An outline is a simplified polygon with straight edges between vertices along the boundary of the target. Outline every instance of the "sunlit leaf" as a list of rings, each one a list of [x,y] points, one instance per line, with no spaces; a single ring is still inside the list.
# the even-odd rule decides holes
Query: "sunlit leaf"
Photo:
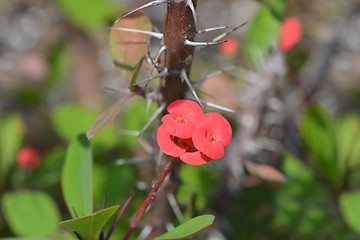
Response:
[[[340,202],[339,200],[340,205],[340,209],[344,219],[348,226],[359,234],[360,234],[360,191],[358,190],[356,191],[343,193],[340,197]]]
[[[90,145],[88,140],[85,135],[81,135],[71,142],[67,150],[65,163],[63,169],[62,178],[61,180],[63,193],[67,207],[74,219],[75,216],[74,210],[78,216],[83,216],[91,214],[93,210],[92,193],[92,158]]]
[[[300,131],[303,142],[306,148],[312,157],[318,168],[326,177],[334,183],[339,183],[340,180],[339,177],[340,176],[337,164],[336,147],[334,122],[330,115],[322,107],[315,105],[308,109],[305,115]]]
[[[118,210],[119,206],[113,206],[108,208],[100,210],[90,215],[84,216],[82,217],[60,222],[61,225],[66,228],[72,232],[76,232],[82,239],[87,240],[92,240],[99,239],[96,237],[100,230],[115,213]]]
[[[112,55],[113,60],[118,70],[129,84],[132,78],[132,75],[138,63],[140,58],[145,54],[148,44],[150,40],[150,36],[145,34],[129,32],[122,31],[115,29],[117,27],[135,29],[147,31],[152,31],[152,26],[151,21],[144,14],[135,13],[119,21],[114,24],[110,34],[110,47]]]
[[[58,222],[60,219],[60,215],[56,205],[53,199],[45,193],[40,191],[18,190],[19,191],[5,193],[2,199],[2,209],[7,222],[14,233],[20,236],[47,236],[51,235],[58,230]]]
[[[117,116],[121,111],[124,107],[127,102],[133,95],[134,94],[130,94],[123,98],[122,98],[113,104],[104,111],[90,127],[87,132],[86,135],[88,139],[89,139],[95,136],[101,132],[114,121]]]
[[[69,0],[58,0],[56,1],[60,8],[64,13],[68,20],[81,29],[85,31],[92,31],[101,27],[105,27],[107,23],[110,19],[114,18],[115,14],[118,14],[121,7],[120,2],[116,3],[108,0],[75,0],[77,1]]]
[[[4,116],[0,121],[0,186],[2,181],[8,170],[15,161],[16,155],[21,145],[24,133],[25,127],[23,120],[20,115],[14,113]]]
[[[172,230],[156,238],[155,240],[159,240],[182,239],[188,238],[197,234],[212,224],[215,218],[213,215],[202,215],[197,217],[196,217],[178,226]]]
[[[278,170],[271,166],[267,165],[254,163],[250,161],[246,160],[248,161],[245,161],[245,166],[248,171],[253,175],[257,176],[259,178],[267,181],[278,182],[284,183],[286,180],[285,176]]]

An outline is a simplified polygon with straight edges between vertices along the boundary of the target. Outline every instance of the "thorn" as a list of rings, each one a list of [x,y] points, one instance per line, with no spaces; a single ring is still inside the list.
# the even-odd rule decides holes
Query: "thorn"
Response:
[[[194,46],[208,46],[220,44],[228,41],[221,41],[205,42],[193,42],[186,39],[185,38],[185,42],[183,42],[187,45]]]
[[[182,69],[181,73],[181,77],[183,81],[185,81],[191,91],[193,95],[194,96],[201,107],[202,109],[203,107],[200,100],[197,95],[191,83],[186,74],[186,70],[184,69]]]
[[[164,77],[168,76],[169,74],[168,70],[167,69],[166,67],[163,71],[164,72],[160,72],[160,73],[155,75],[148,79],[142,80],[128,87],[130,88],[137,85],[147,82],[148,82],[157,78]]]
[[[243,26],[247,24],[247,22],[241,24],[237,26],[236,26],[228,31],[212,39],[212,41],[216,42],[224,38],[230,34]]]
[[[131,11],[123,16],[116,20],[115,23],[116,23],[122,19],[135,12],[151,6],[155,6],[163,3],[165,3],[169,0],[157,0],[153,1],[137,8],[135,10]]]
[[[152,74],[156,66],[158,65],[159,59],[162,53],[166,50],[166,46],[164,44],[160,49],[156,58],[155,57],[155,61],[151,70],[149,74],[147,84],[146,82],[145,86],[146,88],[150,80]]]
[[[76,218],[78,218],[78,216],[76,212],[74,206],[72,209]]]
[[[202,100],[200,100],[202,104],[204,104],[206,106],[211,107],[224,111],[231,113],[238,113],[238,112],[232,109],[216,104],[212,103]],[[195,100],[192,95],[188,94],[185,96],[190,99]]]
[[[150,31],[139,30],[137,29],[133,29],[118,27],[110,27],[110,29],[122,31],[129,32],[139,33],[149,35],[156,38],[161,40],[163,39],[163,35],[162,33],[158,33]]]
[[[148,122],[147,122],[143,128],[139,133],[137,136],[138,138],[151,124],[162,112],[165,109],[166,105],[167,104],[162,103],[157,110],[151,117]]]
[[[130,196],[125,203],[119,212],[117,216],[115,221],[114,221],[107,234],[104,240],[108,240],[110,237],[115,228],[122,216],[126,209],[130,203],[132,199],[132,196]]]
[[[192,12],[195,24],[195,29],[197,25],[197,21],[195,8],[193,4],[192,0],[187,0],[186,6],[189,6]]]
[[[167,195],[167,199],[176,217],[180,223],[182,223],[184,222],[184,218],[182,214],[179,206],[173,193],[171,192],[170,191]]]
[[[196,32],[200,34],[201,33],[209,32],[223,29],[228,28],[234,27],[232,25],[228,25],[226,26],[222,26],[218,27],[210,28],[199,30]]]

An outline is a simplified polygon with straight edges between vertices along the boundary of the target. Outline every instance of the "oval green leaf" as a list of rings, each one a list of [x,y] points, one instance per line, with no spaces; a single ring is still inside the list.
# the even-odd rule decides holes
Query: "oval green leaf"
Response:
[[[21,145],[24,134],[25,126],[24,122],[20,115],[13,113],[11,113],[0,119],[0,186],[3,179],[7,173],[8,170],[15,161],[16,155]]]
[[[113,27],[110,34],[110,47],[113,60],[118,70],[129,84],[130,84],[132,77],[134,71],[140,59],[145,53],[150,40],[150,36],[145,34],[131,32],[127,32],[116,29],[117,28],[127,28],[148,31],[152,31],[152,26],[151,22],[148,17],[140,13],[136,13],[121,20],[114,23]]]
[[[340,209],[344,219],[347,225],[352,229],[359,234],[360,234],[360,192],[358,189],[357,191],[349,192],[345,193],[340,196],[340,202],[339,200],[340,205]]]
[[[82,239],[87,240],[98,239],[95,237],[99,232],[100,230],[115,213],[118,210],[119,206],[113,206],[108,208],[107,208],[96,212],[90,215],[77,218],[66,221],[60,222],[60,226],[61,225],[66,228],[72,232],[76,232]]]
[[[308,151],[312,157],[318,168],[328,179],[334,183],[339,183],[340,179],[340,173],[337,165],[336,146],[335,133],[334,122],[332,118],[327,111],[318,105],[313,105],[315,106],[310,107],[306,113],[300,131],[301,136],[305,147]]]
[[[45,193],[40,191],[19,190],[14,192],[5,193],[2,199],[2,207],[5,219],[14,233],[20,236],[36,236],[40,237],[45,236],[49,236],[55,233],[58,229],[58,223],[60,219],[60,215],[57,207],[52,198]]]
[[[62,190],[64,195],[65,201],[69,211],[74,219],[75,215],[74,210],[78,216],[84,216],[88,215],[92,213],[93,206],[92,197],[92,158],[90,144],[88,140],[85,135],[81,135],[71,142],[67,150],[66,155],[65,163],[63,169],[61,183],[62,181]]]
[[[197,217],[196,217],[178,226],[172,230],[156,238],[155,240],[166,240],[179,239],[183,239],[188,238],[197,234],[212,224],[215,218],[215,216],[211,215],[202,215]]]

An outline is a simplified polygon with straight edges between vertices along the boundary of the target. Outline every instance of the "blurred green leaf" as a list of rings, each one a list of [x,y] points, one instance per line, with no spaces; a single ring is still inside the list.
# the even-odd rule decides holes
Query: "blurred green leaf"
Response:
[[[61,179],[64,198],[69,211],[74,219],[75,217],[74,209],[78,216],[83,216],[91,214],[93,210],[92,191],[92,160],[90,144],[85,135],[81,135],[71,142],[67,150],[65,163],[63,168],[62,179]]]
[[[109,20],[113,18],[118,13],[121,6],[119,2],[117,3],[107,0],[57,0],[56,2],[60,7],[69,21],[73,23],[74,25],[87,32],[95,30],[99,28],[104,28]]]
[[[87,138],[89,139],[94,137],[100,133],[112,123],[118,115],[123,109],[128,101],[128,100],[134,95],[129,93],[129,94],[120,99],[114,103],[110,106],[103,112],[100,115],[96,120],[89,128],[86,134]]]
[[[95,111],[92,111],[77,105],[67,104],[56,108],[52,115],[52,122],[55,129],[59,136],[61,136],[65,141],[70,141],[80,134],[87,131],[91,124],[97,119],[98,115]],[[92,142],[95,146],[97,144],[108,147],[113,147],[119,142],[119,138],[114,129],[113,126],[109,126],[92,140]]]
[[[129,86],[130,84],[130,87],[131,85],[130,90],[133,91],[135,90],[135,86],[131,86],[135,84],[141,69],[143,62],[145,58],[145,56],[143,56],[139,61],[136,66],[135,70],[132,75],[130,82]]]
[[[60,222],[61,225],[66,228],[72,232],[76,232],[83,240],[94,240],[98,238],[96,237],[100,230],[106,223],[115,213],[118,210],[119,206],[113,206],[108,208],[100,210],[90,215],[65,221]]]
[[[313,158],[316,165],[319,169],[332,183],[336,184],[340,182],[340,176],[338,168],[337,158],[336,154],[335,125],[333,120],[329,114],[321,106],[315,105],[310,107],[306,113],[300,129],[300,133],[305,147]]]
[[[182,239],[188,238],[197,234],[212,224],[215,218],[213,215],[202,215],[197,217],[196,217],[178,226],[172,230],[156,238],[155,240],[159,240]]]
[[[14,233],[20,236],[48,236],[54,234],[58,229],[58,223],[60,219],[59,212],[55,203],[46,193],[38,191],[20,190],[13,192],[5,193],[2,199],[2,208],[6,220]]]
[[[42,161],[43,162],[40,168],[35,170],[32,174],[28,180],[29,184],[33,186],[37,186],[46,187],[56,183],[60,182],[61,170],[65,160],[65,151],[64,147],[59,146],[50,151],[47,155],[45,155]]]
[[[339,168],[341,168],[343,175],[348,168],[353,168],[360,165],[360,124],[358,116],[355,114],[347,114],[338,120],[336,128],[337,152]]]
[[[148,45],[150,41],[150,36],[145,34],[129,32],[122,31],[115,28],[125,28],[141,30],[146,31],[152,31],[152,25],[150,19],[143,14],[137,13],[129,16],[115,23],[112,27],[110,35],[110,47],[113,60],[118,70],[124,78],[129,84],[132,80],[132,76],[139,62],[139,60],[145,53]]]
[[[340,197],[339,202],[342,215],[347,225],[352,229],[359,234],[360,234],[360,191],[358,190],[356,191],[343,193]]]
[[[204,166],[194,166],[183,164],[180,169],[180,173],[179,173],[182,183],[179,188],[177,195],[177,200],[181,203],[187,204],[189,200],[189,197],[194,194],[196,198],[195,201],[195,206],[197,210],[203,210],[205,207],[210,193],[219,176],[219,173]]]
[[[275,0],[268,4],[264,4],[260,9],[252,21],[248,31],[244,46],[244,58],[246,62],[252,65],[268,55],[268,54],[277,41],[280,29],[281,20],[280,18],[284,13],[286,1],[284,0]]]
[[[8,170],[15,161],[16,159],[16,155],[21,146],[24,135],[25,128],[25,124],[21,116],[15,113],[10,113],[2,118],[0,121],[0,186],[3,179],[7,173]]]

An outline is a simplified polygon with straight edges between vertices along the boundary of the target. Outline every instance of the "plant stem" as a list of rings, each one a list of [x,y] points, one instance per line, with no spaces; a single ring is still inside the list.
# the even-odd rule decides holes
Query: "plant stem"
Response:
[[[160,175],[155,184],[152,188],[150,192],[140,208],[124,237],[123,240],[127,240],[130,236],[139,221],[149,205],[151,201],[157,192],[163,182],[165,178],[172,169],[175,166],[179,159],[177,158],[172,158],[172,159],[167,165],[163,171]]]

